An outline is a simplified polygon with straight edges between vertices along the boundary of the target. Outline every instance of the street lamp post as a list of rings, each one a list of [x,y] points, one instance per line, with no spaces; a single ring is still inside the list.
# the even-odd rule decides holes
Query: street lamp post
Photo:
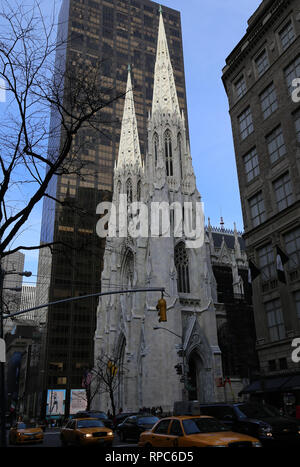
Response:
[[[0,389],[0,400],[1,422],[1,433],[0,438],[2,448],[7,446],[6,433],[6,403],[5,380],[5,361],[0,361],[0,376],[1,380]],[[4,279],[6,275],[14,275],[14,274],[27,277],[31,277],[32,273],[28,271],[23,272],[11,271],[7,271],[3,270],[0,263],[0,338],[1,342],[4,342],[4,322],[3,299],[3,289]],[[17,291],[17,289],[9,289],[13,290]],[[5,358],[2,359],[5,360]]]

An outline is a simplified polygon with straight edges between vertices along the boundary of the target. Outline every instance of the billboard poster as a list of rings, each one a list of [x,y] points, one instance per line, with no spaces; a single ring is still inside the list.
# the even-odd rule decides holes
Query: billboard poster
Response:
[[[84,389],[73,389],[72,391],[71,389],[70,404],[70,414],[74,414],[80,411],[85,411],[87,406],[86,390]]]
[[[47,399],[47,416],[49,416],[64,415],[65,411],[65,404],[66,390],[50,389],[48,390]]]

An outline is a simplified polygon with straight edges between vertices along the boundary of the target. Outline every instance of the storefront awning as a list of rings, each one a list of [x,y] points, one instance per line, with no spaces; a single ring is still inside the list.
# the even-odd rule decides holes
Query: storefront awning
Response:
[[[290,376],[289,381],[286,382],[283,387],[283,390],[300,390],[300,375],[295,375],[291,377]]]
[[[263,393],[270,392],[274,392],[278,391],[282,392],[293,389],[300,388],[300,375],[293,376],[288,376],[282,377],[268,378],[253,381],[251,384],[246,387],[239,393],[240,395],[245,394]]]

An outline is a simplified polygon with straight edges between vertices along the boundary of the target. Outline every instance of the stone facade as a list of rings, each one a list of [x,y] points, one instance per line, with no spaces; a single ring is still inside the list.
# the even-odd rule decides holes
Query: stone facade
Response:
[[[299,101],[293,98],[293,81],[300,77],[300,16],[298,0],[264,0],[249,20],[246,33],[228,57],[223,72],[223,81],[229,102],[245,231],[244,236],[248,258],[256,265],[260,273],[253,283],[253,303],[257,336],[257,348],[260,364],[260,374],[258,379],[268,378],[278,382],[266,396],[270,402],[282,407],[285,392],[293,391],[299,403],[300,399],[299,384],[292,383],[292,376],[300,378],[300,365],[292,361],[293,339],[300,336],[300,162],[300,110]],[[285,280],[278,275],[278,248],[289,257],[284,266]]]
[[[107,238],[102,279],[102,291],[137,288],[165,287],[167,306],[167,322],[157,327],[158,322],[156,305],[160,297],[159,293],[122,294],[102,297],[99,302],[95,338],[95,365],[101,352],[122,362],[123,372],[120,368],[121,383],[116,394],[117,406],[127,410],[137,410],[141,407],[162,406],[164,411],[172,410],[175,401],[195,397],[202,402],[217,400],[222,396],[216,386],[216,378],[222,378],[221,354],[218,344],[216,312],[214,305],[217,299],[215,282],[210,259],[210,246],[208,237],[203,234],[205,240],[200,248],[186,248],[186,236],[177,237],[171,215],[170,236],[149,236],[119,238],[118,234]],[[129,70],[118,160],[115,167],[113,202],[120,208],[121,195],[127,195],[128,201],[141,201],[150,208],[154,202],[171,204],[177,201],[183,210],[185,202],[192,202],[194,206],[201,201],[196,185],[186,130],[185,118],[179,107],[162,14],[160,19],[154,82],[153,104],[148,123],[148,150],[143,163],[140,152],[130,71]],[[94,407],[103,410],[110,408],[108,395],[94,399]],[[183,377],[177,376],[174,366],[182,361],[177,352],[179,348],[183,359]]]

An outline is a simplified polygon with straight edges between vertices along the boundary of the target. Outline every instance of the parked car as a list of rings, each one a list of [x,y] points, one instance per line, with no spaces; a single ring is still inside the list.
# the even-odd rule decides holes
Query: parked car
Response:
[[[179,416],[161,419],[152,429],[142,433],[138,442],[139,447],[148,448],[164,448],[177,447],[181,448],[190,447],[262,447],[258,439],[247,435],[232,432],[225,426],[216,419],[208,416],[187,416]]]
[[[248,434],[258,438],[265,445],[279,443],[295,443],[300,445],[300,421],[296,419],[291,418],[281,415],[279,411],[274,407],[267,404],[261,404],[249,402],[243,403],[231,403],[203,405],[200,406],[201,414],[205,415],[209,415],[218,419],[230,429],[236,432]]]
[[[9,431],[9,444],[20,444],[39,443],[43,443],[44,438],[44,434],[42,428],[35,423],[30,423],[18,422],[14,425],[13,425]]]
[[[107,428],[113,429],[113,424],[112,420],[110,420],[105,412],[95,411],[82,411],[73,415],[73,419],[76,418],[95,418],[101,420]]]
[[[60,438],[63,446],[72,445],[79,446],[96,445],[100,445],[104,447],[111,447],[113,442],[114,436],[113,431],[105,426],[101,420],[89,417],[90,418],[75,418],[71,419],[67,422],[66,426],[61,429]]]
[[[129,412],[123,413],[123,412],[116,415],[113,421],[113,426],[115,431],[116,430],[118,425],[122,423],[125,419],[129,417],[129,416],[138,415],[138,413],[136,412]]]
[[[120,437],[121,441],[125,441],[128,439],[133,439],[138,441],[141,433],[152,428],[159,420],[159,418],[150,414],[146,414],[144,415],[136,415],[128,417],[121,423],[116,427],[116,431]]]

